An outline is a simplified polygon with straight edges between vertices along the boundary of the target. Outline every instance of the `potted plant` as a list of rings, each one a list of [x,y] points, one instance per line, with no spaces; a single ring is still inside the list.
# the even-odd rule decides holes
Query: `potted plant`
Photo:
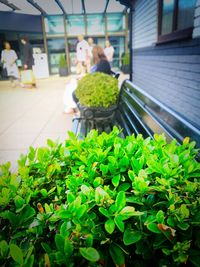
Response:
[[[68,74],[67,65],[65,56],[63,55],[60,56],[59,65],[59,74],[61,77],[69,75]]]
[[[121,69],[123,73],[128,74],[130,73],[130,54],[128,53],[124,53],[122,56],[121,63],[122,61],[122,64]]]
[[[145,267],[153,266],[158,267],[164,266],[171,267],[200,266],[200,179],[200,164],[195,161],[196,150],[194,142],[189,142],[187,137],[179,147],[175,140],[168,144],[164,135],[155,135],[154,140],[137,135],[128,136],[124,139],[119,138],[119,129],[115,128],[110,134],[103,133],[99,136],[97,131],[91,131],[84,140],[79,140],[73,133],[69,133],[69,139],[62,144],[49,140],[46,147],[35,148],[31,147],[27,155],[22,155],[18,161],[18,170],[14,173],[10,173],[10,163],[0,166],[0,260],[1,266],[19,266],[30,267],[34,266],[103,267],[130,267],[134,266]]]
[[[98,72],[94,73],[88,74],[79,81],[75,94],[78,100],[79,100],[78,105],[78,109],[79,107],[82,116],[88,119],[107,119],[113,116],[115,109],[116,111],[118,96],[119,94],[118,83],[117,79],[116,79],[110,75]]]

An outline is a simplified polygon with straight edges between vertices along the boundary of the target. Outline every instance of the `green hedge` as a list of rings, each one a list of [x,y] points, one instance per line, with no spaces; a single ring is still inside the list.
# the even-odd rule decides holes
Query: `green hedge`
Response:
[[[118,96],[119,94],[118,83],[117,79],[113,77],[110,75],[104,73],[96,72],[97,73],[92,73],[85,76],[80,80],[79,80],[77,88],[75,92],[77,98],[78,98],[81,105],[89,107],[101,107],[108,108],[117,103]]]
[[[119,129],[115,128],[110,134],[104,133],[100,135],[95,131],[91,131],[84,140],[78,140],[73,133],[69,133],[70,138],[63,144],[58,144],[50,140],[47,141],[48,146],[35,149],[31,147],[27,155],[21,156],[17,173],[9,173],[10,163],[1,166],[0,191],[0,262],[1,266],[66,266],[70,267],[85,266],[149,266],[200,266],[200,164],[194,160],[196,154],[195,143],[191,142],[186,138],[181,146],[177,145],[176,140],[167,145],[164,135],[155,135],[155,140],[145,139],[140,135],[136,136],[129,136],[124,139],[119,138]]]

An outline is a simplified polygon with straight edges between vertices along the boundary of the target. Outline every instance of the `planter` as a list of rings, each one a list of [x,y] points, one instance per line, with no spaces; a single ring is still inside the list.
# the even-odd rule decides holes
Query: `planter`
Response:
[[[113,119],[113,118],[115,114],[116,108],[117,110],[117,105],[114,105],[108,108],[100,107],[88,107],[80,105],[80,103],[77,104],[78,108],[80,111],[80,116],[85,119],[89,120],[102,121],[108,121],[109,119]]]
[[[68,75],[68,71],[66,67],[65,68],[61,68],[60,66],[59,71],[59,75],[62,77],[64,77]]]

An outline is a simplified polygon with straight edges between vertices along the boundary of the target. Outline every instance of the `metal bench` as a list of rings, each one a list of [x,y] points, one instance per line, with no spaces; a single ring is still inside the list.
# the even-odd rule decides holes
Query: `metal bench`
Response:
[[[134,134],[141,134],[145,137],[149,136],[153,138],[154,133],[165,133],[167,140],[169,141],[174,138],[180,143],[187,135],[192,140],[196,141],[197,147],[200,147],[200,129],[174,111],[170,109],[144,91],[126,79],[121,86],[117,108],[114,119],[110,120],[103,124],[94,120],[77,117],[73,118],[73,131],[83,137],[92,129],[96,129],[100,132],[104,131],[108,132],[112,130],[113,126],[115,125],[122,129],[123,136]]]

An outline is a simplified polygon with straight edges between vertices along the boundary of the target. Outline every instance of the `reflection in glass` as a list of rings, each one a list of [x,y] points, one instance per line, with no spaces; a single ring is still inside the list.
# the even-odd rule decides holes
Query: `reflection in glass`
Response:
[[[120,66],[121,62],[121,58],[123,54],[125,51],[124,41],[124,37],[112,36],[110,37],[109,38],[110,42],[113,47],[114,47],[114,51],[115,51],[114,53],[113,64],[112,64],[114,69],[118,69]]]
[[[174,2],[174,0],[164,0],[163,2],[162,19],[162,27],[161,34],[168,34],[172,32],[173,18]]]
[[[59,71],[59,63],[60,57],[61,55],[65,55],[65,45],[64,38],[57,38],[55,39],[48,39],[47,45],[48,45],[49,58],[50,70],[51,74],[57,74]]]
[[[84,16],[82,15],[68,15],[67,18],[67,31],[68,35],[74,36],[75,35],[83,34],[85,33]]]
[[[49,17],[45,18],[45,28],[47,35],[51,35],[64,34],[64,24],[63,17],[61,16],[47,16]]]
[[[88,35],[94,35],[92,34],[100,35],[105,34],[105,17],[101,14],[97,14],[93,15],[87,15],[87,28],[88,26],[87,31]]]
[[[196,1],[197,0],[191,0],[187,1],[185,0],[179,0],[178,11],[178,28],[179,30],[188,28],[193,26],[194,12]]]
[[[108,32],[119,32],[124,30],[125,28],[125,16],[121,13],[117,13],[113,14],[108,14],[107,17],[107,26]]]

